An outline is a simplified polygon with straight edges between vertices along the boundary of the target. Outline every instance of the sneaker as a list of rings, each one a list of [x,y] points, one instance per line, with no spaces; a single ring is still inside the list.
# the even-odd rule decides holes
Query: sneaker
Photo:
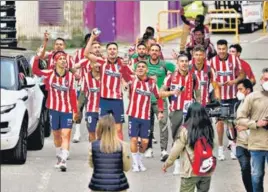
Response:
[[[161,153],[161,159],[159,159],[163,162],[165,162],[169,155],[168,154],[166,150],[162,150]]]
[[[76,131],[73,137],[73,141],[72,139],[73,143],[78,143],[80,140],[80,136],[81,138],[80,133],[81,132]]]
[[[67,165],[65,160],[62,160],[59,165],[59,167],[63,173],[64,172],[67,170]]]
[[[237,158],[235,154],[231,151],[230,154],[230,156],[232,160],[236,160]]]
[[[54,166],[56,169],[60,168],[60,163],[62,159],[59,154],[58,156],[57,154],[56,159],[57,157],[57,162]]]
[[[180,164],[179,159],[176,159],[174,163],[175,166],[174,167],[173,175],[179,175],[180,173]]]
[[[144,172],[144,171],[148,170],[147,169],[142,162],[139,162],[139,167],[140,171]]]
[[[132,167],[132,172],[140,172],[140,168],[139,168],[138,164],[133,164]]]
[[[145,151],[144,156],[144,157],[148,158],[152,158],[153,156],[153,149],[151,148],[149,148]]]
[[[225,157],[223,153],[223,147],[219,147],[218,152],[218,160],[221,161],[225,160]]]

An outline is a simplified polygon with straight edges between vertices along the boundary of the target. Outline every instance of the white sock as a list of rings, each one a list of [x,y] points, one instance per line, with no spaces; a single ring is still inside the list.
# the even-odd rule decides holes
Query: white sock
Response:
[[[64,149],[62,149],[62,159],[66,161],[68,156],[69,156],[69,151]]]
[[[75,127],[75,133],[80,133],[80,128],[81,124],[76,124]]]
[[[139,161],[139,153],[132,153],[133,163],[137,165]]]
[[[56,147],[56,155],[60,155],[61,153],[61,147]]]

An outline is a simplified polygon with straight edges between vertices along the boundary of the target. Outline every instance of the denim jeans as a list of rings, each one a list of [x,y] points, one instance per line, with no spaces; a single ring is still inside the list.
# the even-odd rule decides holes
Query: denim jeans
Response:
[[[250,152],[245,148],[238,146],[236,148],[236,155],[240,165],[241,169],[242,178],[244,185],[245,188],[247,192],[253,192],[252,184],[251,173],[250,161],[251,157],[250,156]]]
[[[268,165],[268,151],[250,151],[251,157],[251,171],[252,181],[253,191],[256,192],[264,192],[263,183],[265,171],[265,159]]]

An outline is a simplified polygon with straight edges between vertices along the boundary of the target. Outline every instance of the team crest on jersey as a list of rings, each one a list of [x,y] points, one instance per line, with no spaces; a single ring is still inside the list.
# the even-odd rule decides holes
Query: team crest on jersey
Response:
[[[231,63],[228,64],[231,69],[233,65],[232,63]]]

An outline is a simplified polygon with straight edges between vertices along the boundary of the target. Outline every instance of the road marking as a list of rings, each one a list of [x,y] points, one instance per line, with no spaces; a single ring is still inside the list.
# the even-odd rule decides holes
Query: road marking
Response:
[[[41,173],[41,180],[39,185],[38,186],[38,192],[42,192],[46,191],[51,175],[51,172],[46,171],[46,172]]]
[[[260,37],[259,38],[254,40],[255,41],[251,41],[251,43],[255,43],[267,38],[268,38],[268,35]]]

